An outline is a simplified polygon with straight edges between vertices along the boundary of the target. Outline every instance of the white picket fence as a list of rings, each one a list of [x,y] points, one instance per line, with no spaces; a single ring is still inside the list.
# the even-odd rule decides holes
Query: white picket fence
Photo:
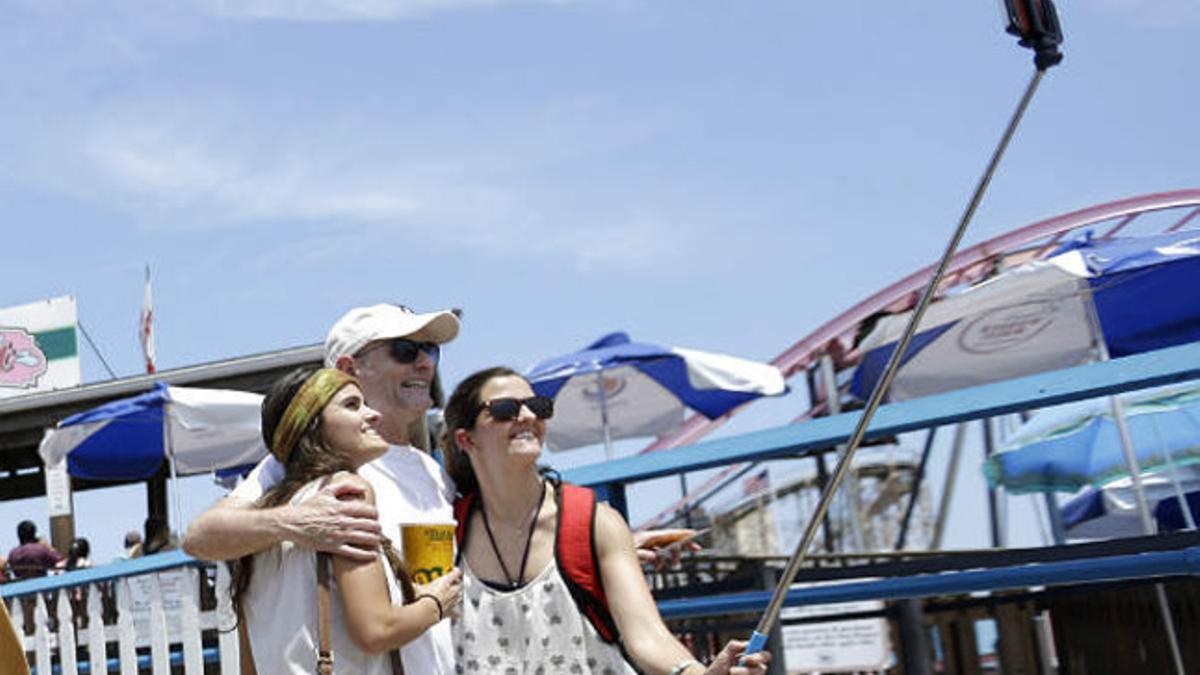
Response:
[[[37,675],[51,675],[54,665],[62,675],[113,673],[136,675],[142,673],[200,675],[207,673],[238,674],[238,641],[236,631],[229,630],[235,624],[227,593],[218,592],[215,610],[201,611],[200,576],[211,569],[179,552],[171,552],[118,564],[0,586],[18,635],[23,636],[30,665]],[[116,584],[116,622],[105,625],[102,598],[105,585]],[[86,591],[86,622],[77,621],[71,597],[79,588]],[[217,630],[217,647],[204,650],[202,643],[202,631]],[[217,589],[228,588],[228,575],[224,565],[217,565]],[[137,647],[148,647],[149,657],[138,654]],[[32,604],[32,617],[27,617],[27,605]]]

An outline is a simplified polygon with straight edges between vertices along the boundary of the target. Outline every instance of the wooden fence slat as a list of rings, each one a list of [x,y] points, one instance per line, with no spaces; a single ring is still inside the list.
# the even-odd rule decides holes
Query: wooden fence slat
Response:
[[[138,675],[138,669],[135,643],[136,639],[130,604],[132,590],[128,578],[122,578],[118,583],[117,595],[118,611],[118,620],[117,624],[120,667],[121,675]]]
[[[185,675],[204,675],[201,636],[201,630],[199,618],[199,578],[196,567],[184,569],[184,580],[180,611],[180,621],[183,646],[184,668]]]
[[[240,667],[240,648],[235,616],[229,592],[230,576],[227,565],[223,563],[217,563],[216,587],[217,607],[216,613],[220,658],[220,669],[222,674],[238,674]]]
[[[150,631],[152,672],[156,675],[170,675],[169,641],[162,595],[157,572],[149,575],[150,583]]]
[[[35,662],[38,673],[50,673],[51,661],[50,653],[51,647],[51,638],[48,628],[48,614],[46,604],[41,593],[35,594],[34,628]]]
[[[88,652],[92,675],[106,675],[108,671],[107,664],[107,646],[105,637],[106,631],[103,620],[102,601],[102,588],[94,585],[89,585],[87,598],[88,634]]]
[[[59,590],[57,597],[57,606],[56,610],[58,631],[58,641],[61,675],[78,675],[76,638],[73,613],[69,596],[72,589],[68,587]],[[39,668],[39,673],[43,672]]]

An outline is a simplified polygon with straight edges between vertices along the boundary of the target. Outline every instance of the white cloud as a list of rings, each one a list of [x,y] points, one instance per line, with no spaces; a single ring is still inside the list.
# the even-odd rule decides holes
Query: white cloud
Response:
[[[201,0],[200,4],[203,9],[221,17],[244,19],[305,21],[373,21],[423,18],[439,12],[514,4],[563,4],[571,0]]]

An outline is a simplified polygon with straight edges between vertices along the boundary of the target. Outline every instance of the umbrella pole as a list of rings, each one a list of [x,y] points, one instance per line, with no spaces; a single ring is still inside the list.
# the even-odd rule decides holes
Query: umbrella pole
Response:
[[[1146,535],[1156,534],[1141,477],[1140,467],[1135,454],[1133,441],[1129,431],[1123,404],[1118,395],[1109,395],[1109,403],[1117,428],[1128,471],[1130,472],[1142,528]],[[1155,588],[1156,599],[1160,612],[1171,653],[1175,671],[1179,675],[1184,675],[1185,671],[1175,629],[1171,609],[1162,583],[1156,583]],[[1087,285],[1083,290],[1092,338],[1098,358],[1102,362],[1109,360],[1109,354],[1095,306],[1094,297],[1091,287]]]
[[[605,459],[611,461],[613,458],[613,452],[605,386],[603,378],[603,370],[596,372],[598,389],[600,398],[601,408],[601,417],[605,449]]]
[[[181,499],[171,428],[169,409],[171,404],[169,400],[164,402],[163,412],[164,434],[164,446],[169,465],[171,487],[175,527],[176,536],[182,537],[183,532],[182,521]]]
[[[1196,531],[1197,527],[1196,523],[1177,473],[1177,467],[1172,453],[1163,440],[1157,424],[1152,424],[1159,446],[1167,460],[1168,472],[1172,485],[1176,500],[1181,509],[1181,515],[1184,521],[1186,529],[1190,531]]]

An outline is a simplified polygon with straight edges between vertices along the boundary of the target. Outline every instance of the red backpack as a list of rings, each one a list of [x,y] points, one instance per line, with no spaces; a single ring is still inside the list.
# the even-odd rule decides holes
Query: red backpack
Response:
[[[596,502],[594,491],[587,488],[560,482],[555,488],[558,524],[555,545],[555,558],[569,590],[578,608],[588,619],[605,642],[614,643],[619,640],[619,633],[608,607],[595,550],[594,529]],[[461,558],[470,513],[477,503],[477,493],[473,492],[456,500],[454,505],[458,554]]]

